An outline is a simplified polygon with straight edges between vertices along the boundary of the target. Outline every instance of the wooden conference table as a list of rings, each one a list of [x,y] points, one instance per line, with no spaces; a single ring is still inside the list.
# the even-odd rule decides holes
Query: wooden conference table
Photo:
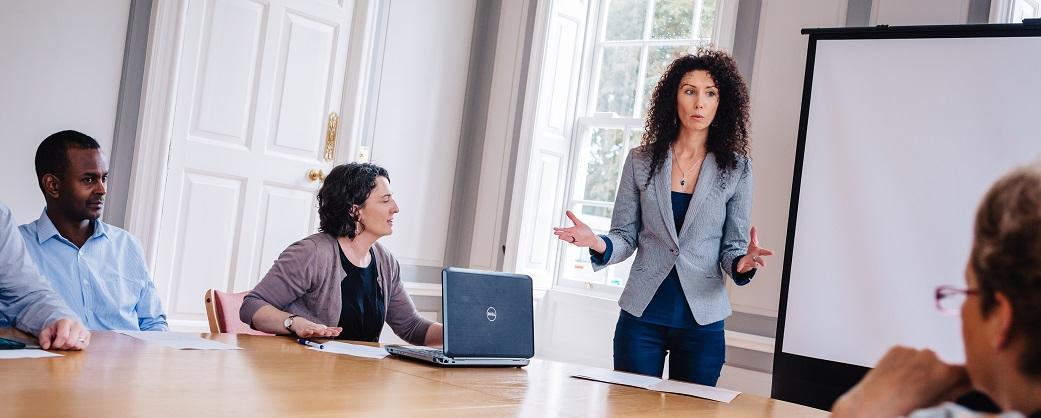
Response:
[[[177,350],[110,332],[94,332],[89,349],[82,352],[60,352],[64,357],[37,359],[0,360],[0,417],[38,416],[119,417],[128,416],[354,416],[382,417],[491,416],[584,417],[613,416],[762,417],[825,417],[827,412],[742,393],[730,404],[573,378],[568,376],[582,366],[535,359],[528,367],[503,369],[445,369],[391,357],[375,360],[308,350],[290,338],[226,334],[200,334],[205,338],[236,345],[244,350]]]

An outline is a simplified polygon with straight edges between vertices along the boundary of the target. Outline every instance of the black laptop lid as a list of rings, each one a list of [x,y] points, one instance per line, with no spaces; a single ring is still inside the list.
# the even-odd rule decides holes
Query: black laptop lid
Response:
[[[484,357],[531,358],[534,354],[533,306],[532,278],[525,275],[454,268],[450,267],[443,270],[444,352],[451,357]]]

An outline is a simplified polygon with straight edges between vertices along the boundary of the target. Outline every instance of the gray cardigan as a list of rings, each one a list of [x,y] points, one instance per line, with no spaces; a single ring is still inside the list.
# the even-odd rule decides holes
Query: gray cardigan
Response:
[[[283,251],[269,271],[253,290],[246,295],[240,310],[240,320],[251,325],[253,316],[261,307],[268,305],[317,323],[334,326],[338,323],[342,307],[340,283],[346,275],[340,261],[340,250],[336,238],[326,233],[317,233],[294,243]],[[386,322],[399,337],[413,345],[423,345],[427,331],[432,322],[420,316],[401,282],[399,264],[381,244],[375,243],[373,247],[377,269],[377,280],[386,298]]]
[[[733,276],[734,261],[747,252],[752,183],[750,162],[739,156],[737,166],[720,181],[720,171],[713,153],[705,157],[695,190],[680,231],[676,231],[671,202],[671,177],[672,151],[668,152],[662,168],[649,181],[651,156],[642,146],[630,151],[624,164],[613,210],[611,229],[607,236],[613,246],[609,260],[602,264],[593,264],[594,271],[622,261],[637,252],[628,280],[618,302],[621,308],[635,316],[641,316],[661,284],[674,266],[694,318],[701,325],[723,320],[732,313],[722,273]]]

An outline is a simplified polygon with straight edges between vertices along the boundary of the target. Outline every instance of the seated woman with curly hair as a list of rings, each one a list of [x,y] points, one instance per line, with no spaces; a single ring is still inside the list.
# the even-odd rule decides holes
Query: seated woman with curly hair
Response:
[[[388,250],[376,241],[392,233],[394,215],[400,211],[391,193],[388,171],[374,164],[352,163],[335,167],[329,174],[318,193],[320,232],[296,242],[283,251],[264,278],[245,298],[240,310],[240,319],[260,331],[276,334],[294,334],[300,337],[334,337],[351,340],[377,342],[385,321],[399,337],[414,345],[442,345],[442,325],[420,316],[401,282],[399,264]]]

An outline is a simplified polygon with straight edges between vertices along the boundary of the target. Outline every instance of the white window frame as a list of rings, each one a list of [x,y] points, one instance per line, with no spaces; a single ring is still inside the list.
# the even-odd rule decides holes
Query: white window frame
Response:
[[[574,129],[571,136],[571,144],[565,190],[565,210],[585,201],[573,197],[582,169],[582,145],[593,129],[608,128],[621,128],[626,134],[631,130],[642,130],[645,120],[631,115],[619,116],[613,113],[594,113],[590,111],[596,104],[599,68],[604,44],[641,46],[640,63],[634,107],[640,107],[644,93],[642,83],[646,73],[648,48],[659,44],[665,46],[677,44],[677,40],[649,40],[652,27],[654,9],[652,0],[645,17],[643,40],[634,41],[600,41],[606,28],[607,18],[607,8],[603,6],[610,0],[593,0],[589,16],[596,16],[596,21],[587,25],[586,42],[583,46],[583,61],[581,65],[577,105],[574,110]],[[605,283],[586,282],[564,278],[565,266],[570,260],[566,257],[569,246],[557,245],[557,263],[553,280],[553,287],[604,298],[617,299],[623,288]],[[711,42],[717,48],[732,52],[736,24],[738,0],[718,0]],[[693,0],[695,4],[693,35],[700,32],[700,12],[704,0]],[[551,240],[557,238],[550,235]],[[691,42],[697,39],[687,39]]]
[[[1013,21],[1017,5],[1025,3],[1031,6],[1037,10],[1041,11],[1041,0],[992,0],[989,21],[991,23],[1022,23],[1019,21]]]

